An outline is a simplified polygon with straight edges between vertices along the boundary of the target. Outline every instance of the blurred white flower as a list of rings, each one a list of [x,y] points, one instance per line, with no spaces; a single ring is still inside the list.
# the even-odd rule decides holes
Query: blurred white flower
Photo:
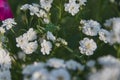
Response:
[[[77,62],[73,60],[70,60],[66,62],[66,68],[67,68],[71,70],[78,70],[76,69],[83,70],[84,68],[84,66]]]
[[[49,41],[43,40],[43,42],[41,44],[41,51],[43,55],[48,54],[46,55],[50,54],[50,52],[52,49],[52,43]]]
[[[29,9],[29,4],[25,4],[23,5],[22,5],[20,9],[22,10],[26,10]]]
[[[24,68],[22,72],[23,75],[26,76],[31,75],[35,72],[42,69],[46,66],[45,63],[41,62],[37,63],[36,63],[29,65],[28,65],[25,67]]]
[[[85,5],[87,4],[84,4],[88,1],[86,0],[78,0],[80,5],[80,6]]]
[[[72,14],[72,16],[73,16],[79,12],[79,8],[80,6],[77,2],[76,4],[76,0],[69,0],[69,3],[66,3],[64,4],[65,10],[66,11]]]
[[[48,69],[41,69],[37,71],[32,74],[31,80],[49,80],[49,74],[47,70]]]
[[[99,64],[103,65],[105,67],[116,67],[114,66],[119,67],[120,67],[120,60],[119,60],[114,57],[110,55],[106,56],[105,56],[98,58],[98,60]]]
[[[1,26],[7,30],[11,29],[11,28],[17,24],[14,20],[15,19],[9,18],[1,22],[4,24]]]
[[[50,74],[53,78],[53,80],[71,80],[71,77],[69,73],[66,69],[55,69],[53,70],[52,70]]]
[[[47,11],[49,11],[52,6],[52,4],[53,0],[40,0],[40,3],[41,7]]]
[[[52,58],[48,60],[46,64],[47,66],[57,68],[65,68],[65,64],[64,60],[55,58]]]
[[[90,73],[90,77],[89,75],[88,80],[119,80],[120,78],[120,69],[118,68],[111,68],[108,67],[104,68],[95,73]]]
[[[93,55],[94,51],[96,50],[97,46],[93,39],[85,38],[79,42],[80,46],[81,47],[79,47],[81,54],[89,55],[87,56],[92,55]]]
[[[33,5],[29,5],[30,15],[33,15],[31,16],[36,15],[39,17],[39,5],[35,4],[31,4]]]
[[[111,31],[111,39],[109,40],[112,40],[108,43],[112,44],[116,43],[120,43],[120,26],[119,28],[120,24],[120,18],[118,17],[116,18],[111,18],[107,20],[106,21],[104,24],[105,27],[109,27],[111,29],[110,33]]]
[[[0,70],[0,80],[11,80],[11,75],[9,70],[6,70],[4,71],[1,72]]]
[[[47,34],[47,39],[53,41],[57,40],[56,39],[56,37],[51,33],[53,32],[48,31]]]
[[[9,55],[9,52],[1,48],[0,51],[0,70],[9,70],[11,67],[11,59]]]
[[[97,21],[91,20],[82,20],[79,22],[83,25],[82,28],[83,26],[82,32],[87,35],[90,36],[97,36],[98,33],[101,27],[101,26]]]
[[[99,32],[99,39],[103,41],[105,42],[103,43],[107,43],[110,42],[110,36],[111,38],[110,34],[111,36],[110,32],[104,29],[101,29]]]

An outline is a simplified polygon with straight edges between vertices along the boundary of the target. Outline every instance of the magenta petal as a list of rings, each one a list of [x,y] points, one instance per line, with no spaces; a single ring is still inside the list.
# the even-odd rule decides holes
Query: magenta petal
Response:
[[[9,5],[7,1],[5,0],[0,0],[0,20],[2,20],[2,21],[8,18],[13,18],[13,15]]]

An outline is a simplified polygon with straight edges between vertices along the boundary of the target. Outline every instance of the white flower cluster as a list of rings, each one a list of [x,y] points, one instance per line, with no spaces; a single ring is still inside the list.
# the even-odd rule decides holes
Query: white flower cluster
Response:
[[[30,28],[27,32],[28,33],[25,33],[22,35],[16,38],[16,42],[17,42],[16,46],[21,48],[26,54],[31,54],[32,53],[37,49],[38,45],[36,40],[35,40],[37,37],[37,33],[32,29],[34,28]]]
[[[116,43],[120,43],[120,18],[112,18],[108,20],[106,20],[106,22],[104,24],[105,27],[110,28],[112,29],[108,32],[110,32],[110,39],[109,43],[112,44]]]
[[[11,80],[10,70],[11,66],[11,59],[9,55],[9,52],[1,48],[0,49],[0,80]]]
[[[61,45],[67,45],[67,43],[64,39],[60,38],[57,38],[56,40],[56,38],[53,34],[52,32],[48,31],[46,35],[47,40],[43,39],[41,42],[41,51],[43,55],[47,54],[48,56],[50,53],[51,50],[52,52],[52,46],[53,48],[52,42],[56,44],[54,45],[58,47]]]
[[[80,46],[79,47],[81,54],[84,54],[90,56],[88,55],[93,55],[94,51],[96,50],[97,46],[93,39],[85,38],[79,42]]]
[[[4,34],[6,31],[4,30],[9,30],[14,26],[17,24],[14,20],[15,19],[9,18],[1,22],[3,23],[0,28],[0,32]]]
[[[65,11],[69,12],[69,14],[70,12],[72,16],[76,15],[79,11],[79,8],[84,5],[86,4],[84,3],[88,1],[86,0],[79,0],[77,4],[77,0],[69,0],[69,3],[65,3],[64,7],[65,5]]]
[[[49,14],[48,14],[50,10],[50,9],[52,6],[52,4],[53,0],[40,0],[40,4],[31,4],[33,5],[27,4],[24,5],[19,9],[24,10],[30,10],[30,15],[33,15],[31,16],[36,15],[38,17],[42,18],[45,23],[48,24],[50,22],[49,19]],[[41,10],[41,8],[42,8],[42,9]]]
[[[51,5],[53,2],[53,0],[40,0],[40,2],[41,8],[42,8],[49,12],[51,7],[53,6]]]
[[[71,78],[70,74],[67,69],[74,70],[83,70],[84,68],[84,66],[77,62],[73,60],[69,60],[65,62],[64,60],[56,58],[52,58],[46,61],[48,62],[45,63],[41,62],[37,63],[35,62],[34,64],[26,66],[23,70],[23,72],[22,72],[24,76],[24,80],[71,80]],[[47,68],[51,67],[52,69],[50,70]]]
[[[99,64],[103,65],[103,68],[100,70],[96,72],[90,73],[89,78],[88,76],[88,80],[119,80],[120,78],[120,60],[117,59],[112,56],[108,55],[109,56],[105,56],[98,59]]]
[[[87,35],[90,36],[97,36],[98,33],[101,27],[101,26],[97,21],[91,20],[82,20],[81,19],[80,24],[84,25],[82,27],[82,32]]]

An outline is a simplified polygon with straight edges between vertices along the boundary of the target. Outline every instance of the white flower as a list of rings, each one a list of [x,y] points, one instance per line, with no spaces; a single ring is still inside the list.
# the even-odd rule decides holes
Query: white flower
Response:
[[[29,4],[25,4],[23,5],[22,5],[20,9],[22,10],[26,10],[29,9]]]
[[[43,18],[47,18],[48,17],[46,12],[44,10],[40,9],[39,14],[40,17]]]
[[[33,29],[34,28],[30,28],[27,32],[28,33],[25,33],[22,35],[16,38],[16,42],[17,42],[16,46],[21,48],[23,51],[24,52],[27,54],[31,54],[32,53],[36,50],[38,46],[37,42],[35,39],[37,38],[37,34],[36,33]],[[35,40],[34,42],[31,41]]]
[[[47,66],[57,68],[65,68],[65,65],[64,60],[55,58],[52,58],[48,60],[46,64]]]
[[[92,36],[97,36],[98,33],[101,27],[101,26],[97,21],[91,20],[81,20],[81,22],[79,22],[83,25],[82,28],[83,26],[82,32],[87,35]]]
[[[78,70],[76,69],[83,70],[84,68],[84,66],[77,62],[73,60],[70,60],[66,62],[66,68],[67,68],[71,70]]]
[[[51,71],[50,75],[53,76],[53,80],[72,80],[70,79],[71,77],[67,70],[65,69],[55,69]]]
[[[4,71],[1,72],[0,70],[0,80],[11,80],[11,75],[9,70],[6,70]]]
[[[8,51],[5,50],[1,48],[0,51],[0,70],[7,70],[11,68],[11,59],[9,55]]]
[[[21,36],[20,36],[16,38],[16,42],[17,42],[16,46],[19,47],[23,49],[25,47],[28,42],[28,41],[25,37]]]
[[[13,26],[17,24],[14,20],[15,19],[9,18],[1,22],[3,23],[2,27],[4,27],[8,30],[12,28]]]
[[[79,42],[80,46],[81,47],[79,47],[81,54],[89,55],[87,56],[92,55],[93,55],[94,51],[96,50],[97,46],[93,39],[84,38],[84,39]]]
[[[49,74],[47,70],[46,69],[42,69],[40,70],[39,70],[33,73],[31,79],[32,80],[49,80]]]
[[[51,33],[53,32],[48,31],[47,34],[47,39],[50,40],[55,41],[56,39],[56,37]]]
[[[99,32],[99,39],[105,42],[106,43],[110,42],[110,32],[104,29],[101,29]]]
[[[44,54],[42,55],[48,54],[46,55],[50,54],[50,52],[52,49],[52,43],[49,41],[43,40],[43,42],[41,44],[41,52]]]
[[[34,50],[35,52],[38,46],[37,41],[33,41],[35,42],[31,42],[26,45],[24,51],[26,54],[30,54],[34,52]]]
[[[52,6],[51,5],[53,1],[54,0],[40,0],[40,3],[41,7],[47,11],[49,11]]]
[[[36,39],[37,38],[37,34],[36,31],[33,30],[33,28],[30,28],[27,32],[26,34],[28,35],[26,36],[28,39],[28,41],[31,41]]]
[[[35,4],[31,5],[29,5],[30,15],[33,15],[31,16],[36,15],[39,17],[39,5]]]
[[[51,21],[47,18],[44,18],[43,21],[47,24],[51,23],[49,22]]]
[[[66,11],[72,14],[72,16],[73,16],[79,12],[79,9],[80,5],[75,2],[77,0],[69,0],[69,3],[65,3],[64,7],[65,5],[65,11]]]

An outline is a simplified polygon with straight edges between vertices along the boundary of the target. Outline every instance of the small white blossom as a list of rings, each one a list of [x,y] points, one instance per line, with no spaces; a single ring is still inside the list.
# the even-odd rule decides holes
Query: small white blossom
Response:
[[[36,15],[39,17],[39,6],[36,4],[32,4],[34,5],[29,5],[30,15],[33,15],[31,16]]]
[[[69,3],[65,3],[64,8],[65,6],[65,11],[66,11],[72,14],[72,16],[73,16],[79,12],[79,8],[80,6],[77,2],[76,4],[76,0],[69,0]]]
[[[15,19],[9,18],[1,22],[3,23],[2,27],[6,28],[8,31],[10,29],[17,24],[14,20]]]
[[[29,4],[25,4],[23,5],[22,5],[20,9],[22,10],[26,10],[29,9]]]
[[[81,22],[79,22],[83,25],[82,28],[83,26],[82,32],[87,35],[90,36],[97,36],[98,33],[101,27],[101,26],[97,21],[91,20],[81,20]]]
[[[56,39],[56,37],[51,33],[53,32],[48,31],[47,34],[47,39],[50,40],[55,41]]]
[[[47,11],[49,11],[52,6],[51,3],[52,5],[53,0],[40,0],[40,3],[41,7]]]
[[[93,39],[85,38],[79,42],[80,46],[81,47],[79,47],[81,54],[89,55],[87,56],[92,55],[93,55],[94,51],[96,50],[97,46]]]
[[[64,60],[55,58],[52,58],[48,60],[46,64],[47,66],[57,68],[65,68],[65,65]]]
[[[110,42],[110,32],[104,29],[101,29],[99,32],[99,39],[105,42],[106,43]]]
[[[43,42],[41,44],[41,52],[44,54],[42,55],[48,54],[46,55],[50,54],[50,52],[52,49],[52,43],[49,41],[43,40]]]

